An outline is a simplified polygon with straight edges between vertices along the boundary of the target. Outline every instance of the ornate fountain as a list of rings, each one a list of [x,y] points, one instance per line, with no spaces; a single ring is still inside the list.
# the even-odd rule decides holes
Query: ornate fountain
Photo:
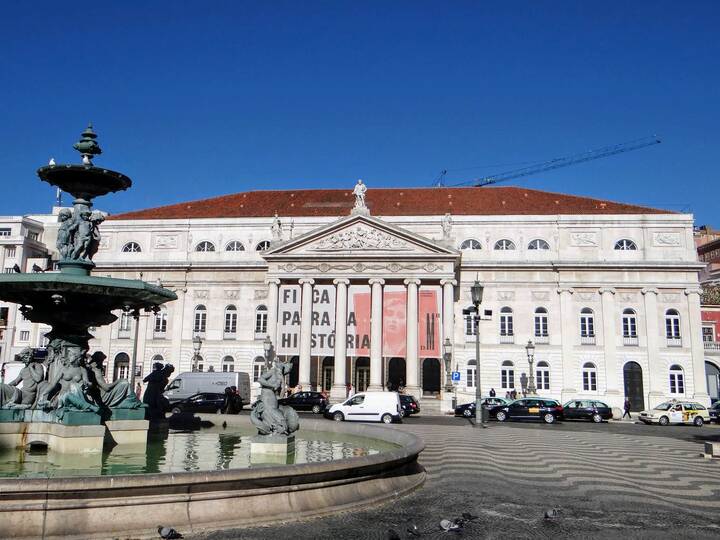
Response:
[[[82,164],[50,164],[37,170],[39,178],[74,196],[73,209],[62,209],[58,216],[57,250],[60,256],[57,266],[59,270],[38,273],[0,274],[0,300],[21,304],[20,310],[29,321],[50,325],[52,329],[46,336],[49,341],[45,358],[36,358],[32,350],[26,350],[20,355],[25,366],[16,380],[0,386],[0,447],[21,447],[38,441],[59,452],[100,452],[108,440],[118,443],[145,443],[148,426],[146,407],[137,399],[127,380],[105,383],[102,369],[103,353],[89,354],[90,328],[108,325],[118,319],[112,311],[123,310],[137,317],[141,311],[156,311],[159,305],[177,298],[173,292],[141,281],[92,276],[93,258],[100,245],[100,225],[106,217],[104,213],[92,210],[93,198],[113,192],[126,190],[133,184],[126,175],[93,165],[92,159],[102,153],[90,124],[74,147],[82,156]]]

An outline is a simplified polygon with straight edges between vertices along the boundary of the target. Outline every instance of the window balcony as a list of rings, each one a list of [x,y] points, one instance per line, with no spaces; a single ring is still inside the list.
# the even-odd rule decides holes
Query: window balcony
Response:
[[[594,335],[590,336],[582,336],[580,337],[580,341],[581,345],[595,345],[596,343],[596,339]]]
[[[232,332],[226,331],[223,334],[223,339],[226,340],[235,340],[237,335],[236,332]]]
[[[154,331],[153,334],[153,339],[159,340],[166,339],[166,332],[164,331]]]
[[[705,350],[709,350],[720,351],[720,342],[706,341],[702,344],[704,344],[704,348]]]
[[[639,338],[636,336],[624,336],[623,339],[623,345],[626,346],[638,346],[639,344]]]
[[[254,334],[254,339],[257,340],[263,340],[266,338],[267,334],[267,332],[257,332],[257,330]]]
[[[682,341],[681,337],[667,337],[666,339],[667,343],[667,347],[682,347]]]
[[[131,334],[131,330],[127,329],[119,329],[118,334],[118,338],[121,339],[129,339],[133,336]]]
[[[515,343],[515,339],[514,335],[500,335],[500,343],[503,344],[513,344]]]
[[[535,344],[549,344],[549,337],[548,335],[542,336],[536,336],[538,335],[534,336],[534,340]]]

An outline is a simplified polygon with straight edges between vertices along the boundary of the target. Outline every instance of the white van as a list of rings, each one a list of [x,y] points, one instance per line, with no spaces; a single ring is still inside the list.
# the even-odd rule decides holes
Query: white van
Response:
[[[199,393],[217,393],[222,394],[227,387],[236,386],[244,405],[249,405],[251,400],[250,395],[250,385],[249,374],[242,372],[182,372],[174,380],[169,383],[164,393],[165,397],[172,403],[185,399]]]
[[[387,424],[401,420],[401,406],[398,392],[363,392],[354,395],[342,403],[333,405],[324,413],[326,417],[339,421],[380,421]]]

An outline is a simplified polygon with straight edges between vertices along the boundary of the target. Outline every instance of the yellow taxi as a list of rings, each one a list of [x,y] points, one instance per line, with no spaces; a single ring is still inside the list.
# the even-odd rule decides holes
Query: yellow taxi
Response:
[[[710,416],[707,407],[697,402],[671,400],[658,405],[651,410],[645,410],[640,413],[639,419],[646,424],[657,424],[664,426],[671,424],[692,424],[696,426],[701,426],[706,422],[710,422]]]

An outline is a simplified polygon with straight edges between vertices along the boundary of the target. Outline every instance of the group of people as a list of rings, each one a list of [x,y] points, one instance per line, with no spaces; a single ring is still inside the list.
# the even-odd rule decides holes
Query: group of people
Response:
[[[238,414],[242,410],[243,404],[241,396],[239,394],[236,386],[225,387],[224,394],[224,399],[221,411],[222,414]]]

